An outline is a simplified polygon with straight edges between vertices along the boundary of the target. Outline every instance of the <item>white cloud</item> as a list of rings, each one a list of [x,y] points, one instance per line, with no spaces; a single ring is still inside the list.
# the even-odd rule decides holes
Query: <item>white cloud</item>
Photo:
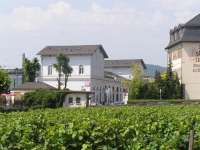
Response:
[[[137,7],[137,3],[134,5],[130,5],[124,1],[123,3],[116,3],[108,7],[103,7],[93,0],[87,10],[76,8],[67,1],[60,1],[50,4],[46,8],[38,7],[22,6],[15,8],[12,12],[5,14],[0,14],[0,18],[1,22],[0,27],[0,39],[3,43],[0,47],[0,51],[6,49],[4,57],[4,60],[10,57],[14,58],[17,53],[19,57],[26,48],[28,53],[32,55],[36,53],[43,47],[50,44],[95,44],[99,43],[104,44],[107,51],[112,57],[121,58],[143,58],[148,62],[165,64],[165,55],[164,48],[168,41],[168,35],[169,29],[175,25],[186,21],[195,15],[198,10],[197,6],[200,6],[200,0],[194,0],[187,1],[177,0],[143,0],[143,7]],[[13,65],[19,64],[19,60],[13,59],[10,63]],[[5,63],[1,60],[0,58],[0,63]],[[7,54],[12,53],[12,56]],[[11,52],[16,51],[15,54]]]
[[[149,25],[153,24],[148,21],[148,14],[144,14],[142,11],[138,11],[137,9],[129,7],[123,7],[116,5],[111,8],[104,8],[97,4],[93,2],[89,10],[85,11],[81,11],[77,9],[72,7],[68,2],[61,1],[56,3],[48,5],[47,9],[43,9],[39,7],[28,7],[22,6],[14,9],[12,13],[4,15],[7,19],[3,22],[11,25],[10,27],[17,31],[30,31],[41,30],[50,26],[56,26],[61,24],[63,25],[76,26],[76,25],[85,27],[90,28],[90,26],[103,26],[101,25],[110,26],[119,26],[123,27],[126,26],[143,27],[140,25],[144,24]],[[159,14],[158,18],[155,14],[154,18],[156,22],[158,20],[156,19],[162,19]],[[10,26],[4,26],[7,28]]]

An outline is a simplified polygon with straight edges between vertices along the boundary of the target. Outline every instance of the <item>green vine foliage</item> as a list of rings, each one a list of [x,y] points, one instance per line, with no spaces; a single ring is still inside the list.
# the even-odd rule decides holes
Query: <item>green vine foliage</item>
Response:
[[[8,74],[8,73],[1,69],[0,70],[0,94],[3,93],[5,93],[9,91],[10,83],[11,85],[11,80]]]
[[[188,136],[191,129],[195,131],[194,149],[200,149],[200,111],[199,106],[187,106],[143,107],[107,107],[83,109],[84,108],[70,109],[68,108],[37,110],[27,112],[3,113],[0,114],[0,149],[4,150],[22,150],[20,149],[29,150],[31,149],[38,150],[114,150],[184,150],[188,149]]]

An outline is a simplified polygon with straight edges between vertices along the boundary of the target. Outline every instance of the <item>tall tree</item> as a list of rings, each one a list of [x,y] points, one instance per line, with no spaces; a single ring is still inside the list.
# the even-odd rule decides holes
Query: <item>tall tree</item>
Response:
[[[130,92],[129,97],[135,99],[137,99],[138,98],[140,94],[140,90],[143,84],[143,73],[140,66],[136,64],[132,66],[132,74],[133,78],[130,83],[129,94]]]
[[[64,55],[61,54],[56,57],[57,61],[57,63],[53,65],[56,70],[58,73],[58,79],[57,77],[58,85],[58,90],[62,89],[61,88],[61,81],[62,71],[62,67],[64,63],[63,61]]]
[[[155,83],[157,84],[158,88],[161,88],[162,84],[162,82],[161,73],[158,71],[156,71],[155,74]]]
[[[73,71],[69,64],[69,58],[66,56],[62,54],[60,54],[55,58],[57,59],[57,63],[55,65],[54,63],[54,68],[57,70],[58,74],[58,80],[57,78],[58,82],[58,88],[60,91],[61,87],[61,80],[62,72],[65,76],[65,84],[64,89],[68,88],[67,87],[68,78],[69,76],[72,72]]]
[[[0,70],[0,95],[2,93],[9,92],[9,88],[11,83],[10,77],[9,77],[8,73],[1,69]]]
[[[32,61],[26,58],[24,58],[23,65],[23,72],[24,82],[34,82],[37,76],[37,72],[40,70],[40,66],[39,62],[37,58],[34,58]]]
[[[70,61],[68,57],[65,57],[64,59],[63,72],[65,76],[65,84],[64,89],[68,88],[67,87],[67,85],[68,79],[71,74],[73,70],[71,66],[69,65],[69,61]]]

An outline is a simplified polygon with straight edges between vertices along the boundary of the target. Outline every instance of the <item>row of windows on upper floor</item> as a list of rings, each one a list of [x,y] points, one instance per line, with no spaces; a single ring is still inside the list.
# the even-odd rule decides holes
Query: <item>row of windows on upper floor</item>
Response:
[[[169,59],[170,60],[176,60],[182,58],[182,51],[180,50],[174,50],[176,51],[172,51],[168,53]]]
[[[79,65],[78,75],[79,74],[80,75],[84,74],[84,66],[83,65]],[[49,65],[48,68],[48,75],[52,75],[53,73],[53,65]]]

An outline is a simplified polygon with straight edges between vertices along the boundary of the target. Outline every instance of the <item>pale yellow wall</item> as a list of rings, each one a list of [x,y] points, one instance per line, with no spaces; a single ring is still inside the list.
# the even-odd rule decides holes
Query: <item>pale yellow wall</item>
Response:
[[[200,65],[200,62],[195,62],[195,60],[193,60],[197,57],[194,54],[195,51],[200,50],[200,43],[184,43],[183,46],[183,52],[182,69],[182,78],[183,82],[185,85],[186,99],[200,99],[200,71],[198,72],[193,72],[193,69],[198,69],[197,67],[193,67],[195,63]],[[200,70],[200,67],[199,68]]]
[[[195,62],[195,58],[196,58],[194,55],[195,51],[200,50],[200,43],[181,43],[183,44],[179,44],[173,47],[168,50],[168,58],[169,56],[169,52],[178,51],[176,50],[181,50],[181,58],[174,60],[172,60],[172,69],[177,72],[180,79],[183,84],[185,84],[185,99],[200,99],[200,62]],[[194,64],[199,64],[199,72],[193,72],[193,69],[198,69],[198,67],[193,68]]]

